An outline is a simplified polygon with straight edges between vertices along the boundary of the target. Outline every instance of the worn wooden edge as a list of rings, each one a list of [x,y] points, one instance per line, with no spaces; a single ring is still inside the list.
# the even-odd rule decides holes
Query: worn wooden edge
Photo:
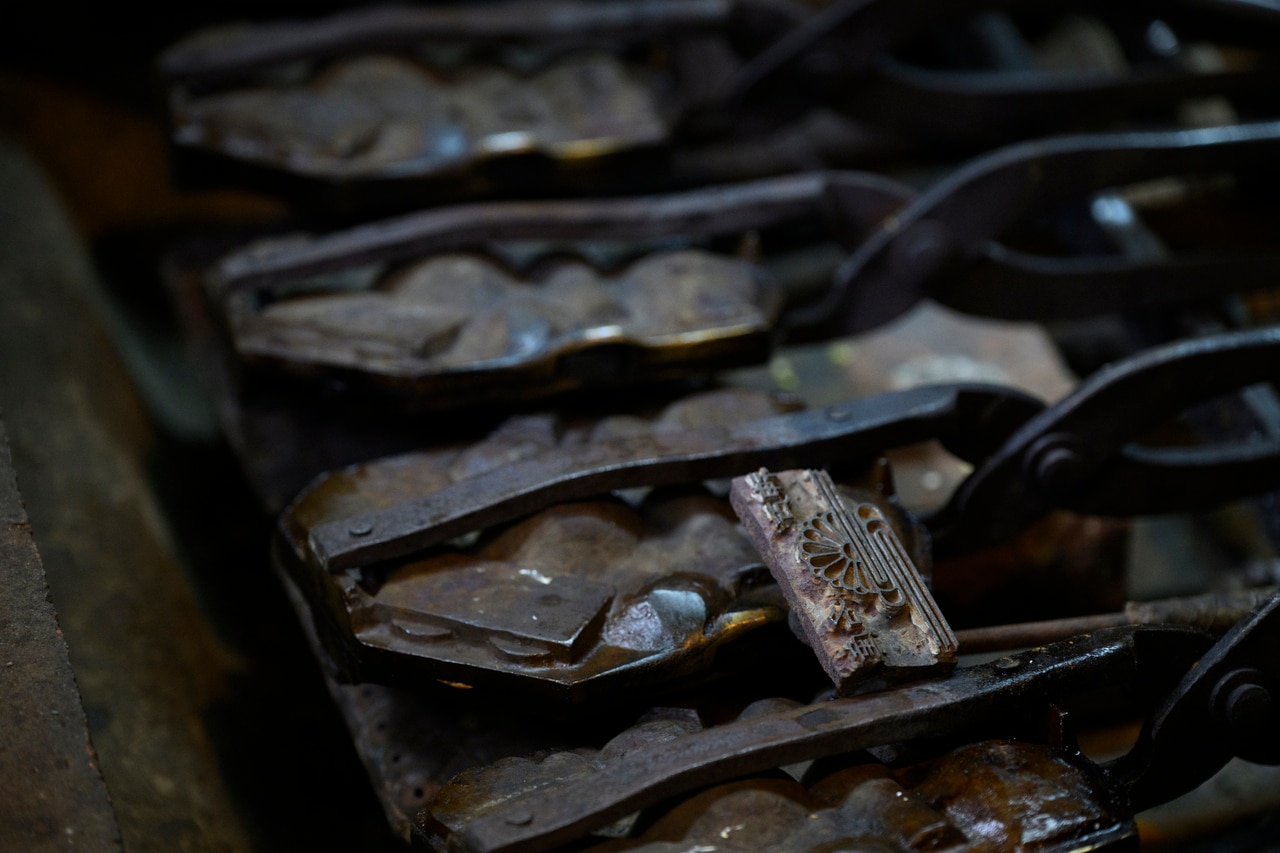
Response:
[[[0,850],[44,851],[81,850],[121,851],[122,843],[116,816],[98,766],[81,697],[16,480],[4,424],[0,424],[0,578],[0,720]]]

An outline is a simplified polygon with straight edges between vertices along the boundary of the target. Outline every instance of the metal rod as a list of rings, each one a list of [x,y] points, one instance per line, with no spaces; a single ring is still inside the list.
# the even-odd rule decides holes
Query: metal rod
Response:
[[[1216,634],[1223,633],[1276,591],[1275,585],[1242,591],[1171,598],[1147,602],[1130,602],[1119,612],[1060,619],[982,627],[956,631],[960,653],[965,654],[1012,650],[1044,645],[1102,629],[1127,625],[1174,625],[1198,628]]]

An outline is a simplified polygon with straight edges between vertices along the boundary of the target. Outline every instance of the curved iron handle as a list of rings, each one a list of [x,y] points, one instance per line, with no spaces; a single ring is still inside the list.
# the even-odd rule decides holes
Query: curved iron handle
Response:
[[[954,438],[953,447],[978,459],[1044,405],[1016,390],[979,385],[938,385],[874,396],[815,410],[762,419],[731,429],[711,428],[662,433],[556,450],[462,481],[414,501],[386,509],[318,525],[310,534],[312,555],[328,570],[341,570],[402,557],[476,529],[511,520],[560,502],[584,499],[618,489],[725,478],[748,473],[763,466],[772,468],[819,467],[878,454],[883,450],[935,438]]]
[[[944,292],[944,275],[989,256],[993,240],[1012,224],[1053,205],[1116,186],[1174,174],[1268,165],[1280,154],[1280,122],[1265,122],[1195,130],[1066,136],[1012,145],[968,162],[887,221],[842,264],[831,291],[823,301],[788,315],[787,324],[800,337],[851,333],[868,330],[896,318],[925,297]]]
[[[1062,401],[1029,420],[1000,450],[963,482],[948,505],[933,521],[935,552],[945,555],[992,544],[1013,535],[1055,507],[1103,515],[1132,515],[1195,510],[1273,488],[1280,482],[1280,441],[1260,441],[1236,446],[1156,449],[1133,444],[1152,428],[1190,406],[1260,382],[1280,379],[1280,327],[1209,336],[1157,347],[1097,371]]]

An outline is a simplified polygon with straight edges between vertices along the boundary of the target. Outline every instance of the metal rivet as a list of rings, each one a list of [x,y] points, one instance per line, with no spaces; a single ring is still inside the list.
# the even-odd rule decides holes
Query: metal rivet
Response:
[[[366,522],[358,522],[351,525],[348,530],[349,534],[354,537],[362,537],[371,534],[373,530],[373,525]]]
[[[1263,730],[1271,722],[1273,711],[1273,700],[1270,692],[1262,682],[1266,677],[1257,669],[1237,669],[1226,674],[1219,680],[1212,693],[1211,700],[1222,720],[1241,736],[1250,737]]]
[[[1272,701],[1270,694],[1264,686],[1254,683],[1247,683],[1236,686],[1226,699],[1226,713],[1232,726],[1251,732],[1260,730],[1270,718]]]
[[[1052,489],[1060,489],[1072,481],[1080,463],[1079,455],[1073,449],[1062,447],[1058,447],[1047,450],[1038,461],[1037,468],[1038,478],[1043,484]]]
[[[526,809],[518,809],[512,811],[504,817],[505,823],[514,826],[526,826],[532,822],[534,817],[532,812]]]
[[[1052,434],[1043,438],[1033,446],[1029,455],[1030,472],[1042,489],[1053,495],[1066,494],[1081,484],[1087,472],[1084,455],[1077,439],[1070,434]]]
[[[955,252],[956,241],[949,228],[943,223],[931,220],[921,220],[905,230],[891,246],[891,263],[895,270],[918,281],[930,277],[942,269]]]

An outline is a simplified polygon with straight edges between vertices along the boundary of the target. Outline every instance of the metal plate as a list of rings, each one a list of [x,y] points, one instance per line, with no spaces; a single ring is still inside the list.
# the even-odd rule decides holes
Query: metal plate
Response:
[[[459,171],[487,158],[534,152],[564,159],[590,157],[660,143],[667,135],[652,92],[617,58],[597,51],[559,59],[523,77],[501,67],[471,68],[444,79],[426,65],[390,56],[362,56],[339,61],[303,84],[254,87],[176,101],[174,113],[174,138],[179,145],[211,149],[241,159],[328,179],[385,178]]]
[[[587,386],[668,378],[725,362],[763,359],[781,303],[778,287],[763,270],[743,259],[697,250],[653,253],[618,271],[605,274],[583,262],[561,260],[532,279],[509,272],[490,257],[449,254],[433,256],[385,278],[372,287],[351,292],[305,293],[264,302],[244,294],[228,299],[229,321],[237,352],[251,368],[264,366],[318,383],[332,378],[410,399],[414,405],[437,408],[480,401],[545,396]]]

